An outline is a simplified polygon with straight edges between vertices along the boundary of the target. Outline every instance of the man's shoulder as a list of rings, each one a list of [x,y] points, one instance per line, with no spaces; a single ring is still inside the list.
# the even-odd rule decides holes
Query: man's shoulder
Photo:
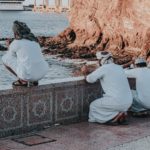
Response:
[[[114,63],[110,63],[110,64],[103,65],[102,67],[106,68],[110,68],[114,67],[118,68],[122,68],[123,67],[119,65]]]
[[[143,72],[143,74],[145,69],[147,70],[149,68],[144,68],[146,69],[142,68],[134,68],[132,69],[128,69],[124,71],[127,72],[131,72],[136,74],[137,73]]]
[[[143,73],[143,70],[148,70],[148,68],[146,67],[142,68],[134,68],[131,70],[138,71],[140,72],[141,70]]]
[[[21,40],[14,39],[11,44],[16,44],[20,43]]]
[[[9,46],[9,48],[11,48],[16,47],[19,43],[18,42],[19,40],[14,39]]]

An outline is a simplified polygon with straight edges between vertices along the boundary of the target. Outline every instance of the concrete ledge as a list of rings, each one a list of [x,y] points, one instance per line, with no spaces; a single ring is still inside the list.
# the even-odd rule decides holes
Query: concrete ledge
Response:
[[[88,84],[84,81],[84,77],[74,77],[76,78],[71,78],[59,80],[53,80],[50,84],[46,85],[42,85],[37,87],[27,88],[17,88],[10,90],[0,91],[0,137],[3,137],[16,134],[20,134],[34,130],[41,129],[46,126],[52,125],[58,123],[62,124],[67,123],[79,122],[87,119],[89,107],[90,102],[102,96],[102,89],[99,82],[92,84]],[[133,81],[132,84],[133,86]]]
[[[63,123],[78,122],[86,118],[87,116],[89,103],[96,98],[101,96],[99,83],[93,84],[86,84],[82,77],[76,77],[78,78],[73,78],[58,80],[53,80],[50,84],[37,87],[29,88],[17,88],[10,90],[0,91],[0,123],[1,121],[0,128],[0,137],[16,134],[20,133],[19,134],[41,128],[45,126],[50,125],[57,123]],[[95,91],[94,93],[93,88]]]

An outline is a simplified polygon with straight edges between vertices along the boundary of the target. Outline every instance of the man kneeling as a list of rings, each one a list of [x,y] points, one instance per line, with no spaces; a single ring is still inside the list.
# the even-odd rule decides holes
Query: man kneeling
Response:
[[[128,77],[135,78],[136,80],[136,91],[133,91],[133,103],[131,108],[131,112],[133,112],[133,116],[138,117],[144,117],[148,115],[149,115],[150,105],[150,83],[149,85],[150,77],[150,69],[148,68],[147,67],[147,63],[145,59],[141,58],[137,58],[135,61],[135,67],[134,69],[126,70],[125,73],[126,73]]]
[[[128,110],[132,103],[132,95],[130,90],[128,81],[122,67],[113,63],[113,59],[111,54],[110,53],[105,51],[106,52],[99,52],[96,54],[97,58],[98,59],[101,66],[93,72],[86,77],[87,82],[92,83],[96,82],[99,79],[101,83],[104,93],[102,98],[97,99],[90,104],[89,118],[89,122],[93,122],[104,123],[110,125],[127,125],[127,121],[126,119],[127,115],[126,111]]]

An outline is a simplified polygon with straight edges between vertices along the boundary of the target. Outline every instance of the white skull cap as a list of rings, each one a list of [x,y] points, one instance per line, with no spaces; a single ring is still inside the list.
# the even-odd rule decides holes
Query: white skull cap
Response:
[[[112,54],[111,53],[106,51],[101,51],[103,52],[97,52],[96,55],[97,59],[108,58],[108,57],[112,57]]]
[[[147,63],[145,59],[143,58],[138,58],[135,60],[135,64]]]

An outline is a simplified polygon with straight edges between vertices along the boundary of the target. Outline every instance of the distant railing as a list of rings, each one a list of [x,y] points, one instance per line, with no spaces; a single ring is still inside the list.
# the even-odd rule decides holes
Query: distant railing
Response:
[[[63,6],[62,4],[62,0],[55,0],[55,6],[51,6],[49,5],[49,1],[47,0],[43,0],[43,4],[39,5],[41,6],[37,5],[37,4],[36,0],[34,2],[34,6],[33,11],[36,12],[65,12],[70,11],[71,0],[68,0],[68,2],[67,6]]]

